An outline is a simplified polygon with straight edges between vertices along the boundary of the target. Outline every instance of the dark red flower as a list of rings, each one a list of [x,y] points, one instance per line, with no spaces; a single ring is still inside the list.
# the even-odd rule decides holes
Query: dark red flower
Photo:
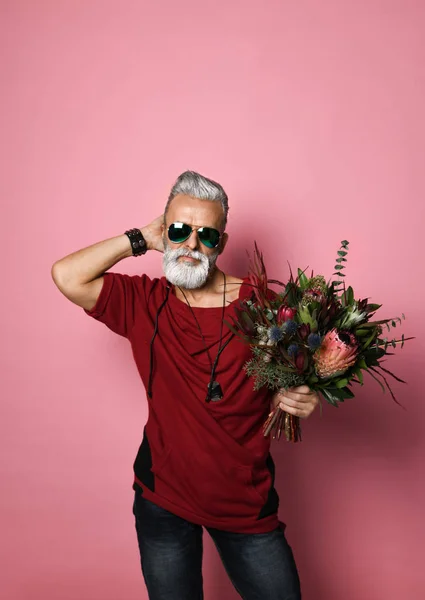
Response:
[[[304,367],[304,354],[300,352],[301,353],[298,353],[295,359],[295,364],[299,372],[302,372]]]
[[[311,332],[310,325],[308,324],[301,324],[298,329],[298,334],[301,338],[302,339],[306,339]]]
[[[294,317],[297,311],[295,308],[287,307],[289,306],[282,305],[278,310],[277,316],[277,320],[279,324],[281,324],[289,320],[293,320]]]

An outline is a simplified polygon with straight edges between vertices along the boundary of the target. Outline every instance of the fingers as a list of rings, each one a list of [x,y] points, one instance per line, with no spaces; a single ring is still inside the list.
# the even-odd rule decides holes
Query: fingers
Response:
[[[310,411],[296,407],[291,406],[284,403],[280,403],[279,406],[282,410],[292,415],[296,416],[300,418],[306,418],[310,415],[311,411]]]
[[[300,385],[302,386],[297,386],[289,388],[284,391],[303,395],[308,395],[314,392],[306,385]]]
[[[300,386],[297,388],[290,388],[287,390],[282,390],[276,394],[275,406],[276,404],[283,410],[292,415],[302,418],[307,418],[314,410],[318,403],[318,395],[310,390],[307,386]]]
[[[284,396],[285,398],[293,400],[297,402],[305,402],[307,403],[311,401],[311,396],[314,394],[311,389],[307,386],[303,385],[303,386],[294,387],[286,389],[282,389],[282,390],[278,392],[279,396]]]
[[[309,416],[312,411],[309,404],[301,404],[286,398],[281,400],[278,405],[281,409],[290,414],[301,418],[305,418]]]
[[[163,214],[149,224],[141,229],[142,234],[146,241],[149,250],[156,250],[160,252],[164,252],[163,235]]]

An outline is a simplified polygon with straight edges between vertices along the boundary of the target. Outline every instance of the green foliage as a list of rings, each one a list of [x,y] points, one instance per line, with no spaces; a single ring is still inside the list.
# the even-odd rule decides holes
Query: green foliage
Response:
[[[347,387],[344,387],[339,389],[335,387],[329,388],[319,388],[321,393],[322,393],[328,402],[337,407],[338,406],[338,402],[342,402],[346,399],[353,398],[354,396],[353,392]]]
[[[261,348],[253,347],[253,358],[246,363],[244,367],[246,373],[254,378],[254,389],[257,390],[264,386],[270,389],[278,389],[282,387],[286,388],[301,385],[306,381],[306,377],[298,374],[295,368],[279,363],[274,360],[267,362],[264,359],[265,352]]]
[[[354,303],[354,294],[353,289],[350,285],[342,295],[341,299],[341,303],[344,307],[347,306],[352,306]]]
[[[354,374],[356,375],[358,380],[361,385],[363,385],[363,378],[362,371],[360,367],[356,367],[358,368],[353,369]]]
[[[300,271],[302,270],[298,268],[298,283],[301,289],[302,290],[306,289],[308,284],[309,279],[307,277],[304,272],[305,271]]]
[[[315,311],[310,312],[310,306],[299,306],[297,317],[300,323],[309,324],[312,332],[317,331],[318,325],[317,321],[315,317]]]
[[[368,367],[375,366],[379,365],[379,359],[381,358],[386,354],[385,349],[381,348],[372,347],[362,353],[365,362]]]

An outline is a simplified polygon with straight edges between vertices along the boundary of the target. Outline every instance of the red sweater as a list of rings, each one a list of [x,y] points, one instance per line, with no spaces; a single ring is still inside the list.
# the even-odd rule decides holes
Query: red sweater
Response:
[[[207,387],[210,380],[211,366],[195,320],[187,304],[179,300],[165,278],[151,280],[147,275],[128,275],[109,272],[104,275],[104,284],[95,307],[86,313],[130,341],[135,362],[144,386],[148,390],[150,367],[150,345],[159,309],[163,303],[158,319],[158,329],[153,348],[152,398],[148,398],[149,414],[144,430],[143,440],[134,463],[134,489],[140,488],[146,498],[167,510],[194,523],[219,529],[245,533],[269,532],[279,525],[277,514],[279,500],[274,485],[274,465],[269,450],[271,441],[262,435],[262,426],[269,412],[270,396],[267,390],[254,391],[252,382],[242,368],[250,356],[250,348],[223,326],[223,343],[232,338],[220,356],[215,379],[220,383],[224,395],[221,400],[205,402]],[[218,349],[222,307],[205,308],[193,307],[213,362]],[[229,319],[239,302],[235,300],[225,308],[225,320]],[[245,279],[238,298],[249,297],[251,290]]]

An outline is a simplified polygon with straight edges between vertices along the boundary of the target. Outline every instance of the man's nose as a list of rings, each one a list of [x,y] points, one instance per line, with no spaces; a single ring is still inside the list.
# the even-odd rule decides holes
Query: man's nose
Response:
[[[186,241],[186,246],[192,250],[194,250],[198,247],[199,243],[198,235],[196,230],[193,230],[191,234],[187,240]]]

